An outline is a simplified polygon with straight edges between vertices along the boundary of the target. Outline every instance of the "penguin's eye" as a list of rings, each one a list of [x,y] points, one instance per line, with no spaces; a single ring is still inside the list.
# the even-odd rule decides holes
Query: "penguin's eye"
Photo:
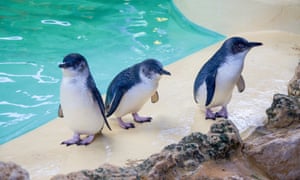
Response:
[[[236,44],[235,43],[232,47],[232,51],[234,54],[239,53],[245,50],[246,48],[246,46],[244,44],[240,43]]]
[[[237,45],[240,50],[241,48],[241,50],[245,48],[245,45],[240,43]]]

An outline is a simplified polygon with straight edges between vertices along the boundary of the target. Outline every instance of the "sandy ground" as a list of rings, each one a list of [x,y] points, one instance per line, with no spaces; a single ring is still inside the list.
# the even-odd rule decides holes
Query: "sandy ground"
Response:
[[[159,90],[160,98],[159,102],[155,104],[147,103],[141,111],[141,115],[150,115],[154,118],[151,123],[137,124],[135,129],[125,130],[120,128],[114,118],[109,119],[113,131],[108,131],[106,127],[102,134],[98,136],[90,146],[74,146],[68,147],[60,145],[60,142],[71,137],[72,133],[61,119],[56,119],[43,126],[12,141],[0,146],[0,160],[16,162],[29,171],[32,179],[48,179],[52,176],[59,173],[66,173],[82,169],[93,169],[104,163],[110,163],[124,166],[129,160],[137,160],[144,159],[152,154],[160,151],[165,145],[176,142],[184,136],[196,131],[207,132],[209,127],[213,122],[204,119],[204,115],[193,101],[192,90],[194,79],[202,65],[220,47],[221,42],[191,55],[165,68],[172,72],[172,76],[163,78],[160,82]],[[250,41],[261,41],[265,45],[251,50],[247,56],[243,73],[246,83],[246,89],[243,93],[239,93],[235,90],[229,106],[229,117],[245,135],[255,126],[262,124],[265,120],[265,109],[269,107],[274,93],[287,93],[286,85],[294,73],[295,68],[300,58],[300,2],[296,0],[283,1],[259,0],[228,0],[225,4],[216,0],[204,1],[192,0],[186,1],[174,0],[178,7],[189,19],[208,28],[229,36],[235,35],[244,37]],[[131,116],[126,116],[125,121],[132,121]]]

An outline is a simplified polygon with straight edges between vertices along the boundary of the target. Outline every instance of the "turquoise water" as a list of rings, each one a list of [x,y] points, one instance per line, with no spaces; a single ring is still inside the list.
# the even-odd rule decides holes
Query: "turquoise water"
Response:
[[[178,11],[171,0],[118,0],[107,1],[87,0],[83,1],[55,0],[49,1],[35,0],[27,1],[8,0],[0,2],[0,113],[0,145],[44,124],[57,117],[57,109],[59,102],[59,90],[61,71],[57,66],[62,60],[65,55],[71,52],[77,52],[83,54],[87,59],[98,87],[103,94],[114,75],[124,68],[147,58],[155,58],[159,60],[165,65],[172,63],[185,56],[224,39],[223,35],[195,25],[185,19]]]

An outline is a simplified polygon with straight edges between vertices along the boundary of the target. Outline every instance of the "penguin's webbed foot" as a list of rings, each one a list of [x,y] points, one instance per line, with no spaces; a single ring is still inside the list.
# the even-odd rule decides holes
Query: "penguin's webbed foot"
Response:
[[[217,112],[215,116],[218,118],[223,118],[227,119],[228,117],[228,115],[227,108],[223,106],[220,111]]]
[[[88,145],[93,141],[95,136],[94,135],[90,135],[88,136],[84,139],[79,141],[77,144],[78,145]]]
[[[206,119],[205,117],[206,120],[211,119],[212,120],[216,120],[216,114],[211,111],[210,109],[206,109]]]
[[[153,117],[142,117],[137,114],[139,113],[132,113],[133,119],[134,117],[135,122],[142,123],[147,122],[151,122],[152,118]]]
[[[79,141],[75,141],[72,139],[67,140],[60,143],[63,145],[70,146],[71,145],[75,145],[73,144],[79,145],[77,144],[81,142]]]
[[[77,144],[77,146],[79,142],[80,144],[81,139],[80,138],[80,134],[76,133],[75,132],[72,138],[73,139],[71,139],[61,142],[62,145],[71,146],[69,145]]]
[[[94,135],[88,135],[85,139],[81,140],[83,139],[80,139],[80,134],[78,133],[74,133],[73,138],[62,142],[61,144],[64,145],[68,146],[76,144],[77,145],[89,145],[94,139]]]
[[[120,126],[121,127],[125,129],[135,128],[135,125],[132,123],[127,123],[123,121],[121,117],[116,118],[118,119],[118,122]]]

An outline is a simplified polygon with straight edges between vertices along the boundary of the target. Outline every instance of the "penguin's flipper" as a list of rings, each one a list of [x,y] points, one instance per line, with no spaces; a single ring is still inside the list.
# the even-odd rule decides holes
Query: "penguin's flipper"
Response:
[[[58,113],[58,117],[63,118],[64,117],[63,112],[61,105],[62,104],[59,104]]]
[[[139,68],[136,64],[133,68],[128,68],[119,73],[112,81],[109,86],[107,90],[105,102],[106,114],[107,118],[108,117],[113,114],[119,105],[120,102],[124,94],[135,84],[139,82],[140,81],[136,81],[136,79],[139,79]]]
[[[154,103],[158,102],[159,98],[159,96],[158,91],[154,91],[156,92],[151,96],[151,102]]]
[[[88,87],[91,91],[93,99],[97,102],[98,105],[102,115],[105,123],[109,130],[111,130],[111,129],[110,125],[109,125],[105,115],[105,109],[103,101],[100,93],[96,86],[96,85],[91,75],[90,77],[89,75],[87,83]]]
[[[211,102],[213,98],[215,91],[215,87],[217,72],[217,70],[215,70],[206,77],[205,82],[206,82],[207,94],[205,106],[208,106]]]
[[[117,90],[115,90],[113,96],[112,96],[108,94],[106,95],[111,97],[109,98],[107,97],[105,104],[106,102],[106,113],[107,111],[106,116],[108,117],[114,113],[118,106],[122,98],[126,91],[125,91],[121,89]],[[110,99],[109,101],[107,100]]]
[[[242,92],[245,90],[245,83],[244,79],[242,75],[241,74],[236,84],[239,92],[241,93]]]

